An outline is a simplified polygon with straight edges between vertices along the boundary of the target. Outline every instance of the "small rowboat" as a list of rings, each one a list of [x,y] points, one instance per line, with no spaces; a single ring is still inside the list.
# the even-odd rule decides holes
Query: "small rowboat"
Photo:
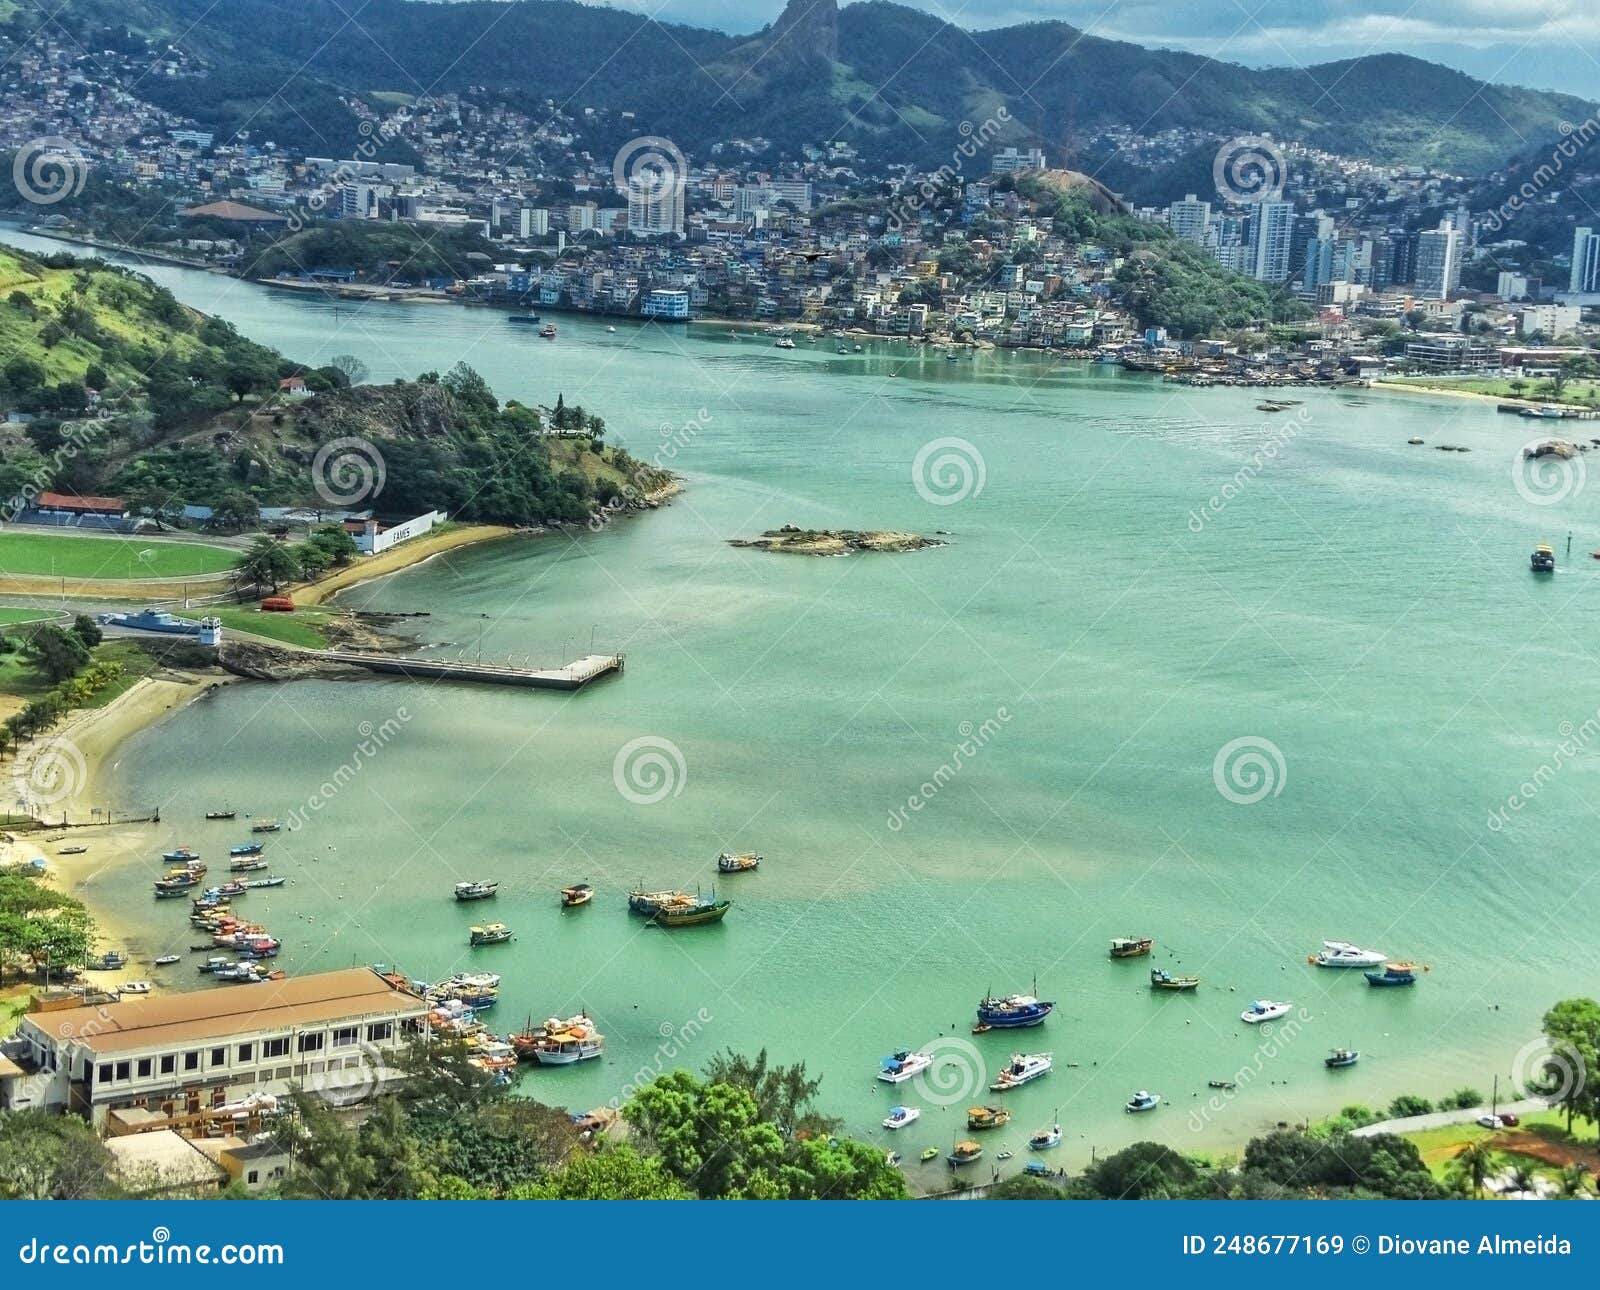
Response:
[[[919,1159],[925,1163],[936,1158],[938,1154],[938,1148],[934,1147],[929,1147],[922,1152]]]
[[[593,898],[594,892],[592,886],[586,883],[580,883],[563,888],[560,893],[563,907],[577,907],[588,903]]]

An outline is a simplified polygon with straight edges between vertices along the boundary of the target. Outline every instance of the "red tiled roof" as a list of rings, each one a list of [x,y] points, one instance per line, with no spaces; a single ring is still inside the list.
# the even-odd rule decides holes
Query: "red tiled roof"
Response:
[[[37,506],[41,508],[115,514],[120,515],[126,510],[125,500],[111,497],[85,497],[42,490],[37,497]]]

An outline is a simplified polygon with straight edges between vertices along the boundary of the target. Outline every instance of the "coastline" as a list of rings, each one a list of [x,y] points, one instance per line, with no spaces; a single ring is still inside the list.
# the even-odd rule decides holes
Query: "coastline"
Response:
[[[444,552],[533,531],[495,525],[463,525],[441,533],[412,539],[378,555],[364,558],[313,583],[298,587],[287,593],[296,605],[309,607],[320,605],[338,593],[418,564]]]
[[[117,751],[136,733],[160,724],[213,686],[230,682],[216,678],[169,673],[142,678],[116,699],[99,709],[80,710],[43,740],[37,740],[19,756],[18,773],[46,742],[66,739],[78,755],[68,763],[74,781],[69,796],[52,808],[70,819],[87,818],[94,809],[116,808],[102,797],[107,773],[118,763]],[[96,881],[102,873],[150,853],[162,826],[154,821],[77,826],[65,831],[46,827],[20,836],[12,850],[18,859],[42,854],[48,864],[44,882],[83,901],[97,924],[102,948],[125,948],[142,937],[137,921],[99,900]],[[61,845],[85,845],[88,849],[83,855],[59,856]],[[144,965],[129,963],[128,977],[138,976]]]

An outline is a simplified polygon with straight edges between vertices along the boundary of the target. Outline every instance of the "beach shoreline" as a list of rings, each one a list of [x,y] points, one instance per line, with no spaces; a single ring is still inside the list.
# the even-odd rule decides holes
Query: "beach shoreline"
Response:
[[[441,533],[411,539],[375,556],[364,558],[332,573],[316,582],[296,587],[288,593],[296,605],[310,607],[320,605],[339,593],[419,564],[445,552],[539,530],[521,530],[507,526],[479,524],[455,527]]]
[[[118,752],[134,735],[163,723],[214,686],[233,683],[231,679],[168,672],[142,679],[103,708],[80,710],[44,738],[36,740],[20,754],[13,771],[20,779],[43,748],[64,743],[68,751],[62,762],[70,779],[68,796],[43,812],[48,817],[59,815],[68,825],[46,826],[18,836],[11,850],[16,860],[42,856],[47,864],[44,882],[82,901],[96,922],[101,948],[123,948],[140,940],[144,932],[138,920],[99,899],[98,880],[105,873],[141,857],[147,857],[158,840],[161,824],[155,821],[115,821],[116,814],[145,814],[144,810],[110,802],[104,798],[106,776],[118,763]],[[60,856],[60,846],[86,845],[85,854]],[[96,812],[112,814],[113,823],[76,823],[93,817]],[[129,977],[140,975],[130,962]]]

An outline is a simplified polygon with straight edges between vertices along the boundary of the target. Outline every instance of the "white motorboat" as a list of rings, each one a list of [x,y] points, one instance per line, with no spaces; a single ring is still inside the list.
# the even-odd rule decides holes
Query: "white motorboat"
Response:
[[[920,1108],[912,1106],[894,1106],[882,1121],[883,1127],[890,1130],[895,1130],[905,1127],[920,1118]]]
[[[1155,1109],[1160,1103],[1160,1095],[1151,1093],[1145,1090],[1141,1090],[1125,1103],[1125,1111],[1132,1113],[1144,1112]]]
[[[1051,1053],[1032,1054],[1014,1054],[989,1088],[993,1091],[1004,1091],[1022,1085],[1049,1073],[1053,1064]]]
[[[1046,1150],[1056,1146],[1061,1142],[1062,1134],[1057,1111],[1053,1116],[1053,1122],[1048,1128],[1043,1128],[1031,1136],[1028,1141],[1028,1145],[1031,1150]]]
[[[167,966],[181,961],[181,957],[176,954],[167,954],[157,957],[154,961],[154,966]]]
[[[150,993],[151,989],[150,983],[146,981],[132,981],[123,983],[117,987],[117,993],[122,994],[140,995]]]
[[[1322,948],[1311,960],[1316,966],[1330,968],[1370,968],[1382,966],[1389,957],[1381,951],[1363,949],[1353,944],[1340,941],[1324,941]]]
[[[893,1084],[897,1084],[912,1078],[933,1064],[933,1058],[925,1053],[901,1050],[888,1057],[884,1058],[878,1074],[879,1080]]]
[[[1253,1024],[1274,1020],[1287,1014],[1293,1006],[1291,1002],[1277,1002],[1266,1000],[1257,1000],[1241,1013],[1241,1021]]]

